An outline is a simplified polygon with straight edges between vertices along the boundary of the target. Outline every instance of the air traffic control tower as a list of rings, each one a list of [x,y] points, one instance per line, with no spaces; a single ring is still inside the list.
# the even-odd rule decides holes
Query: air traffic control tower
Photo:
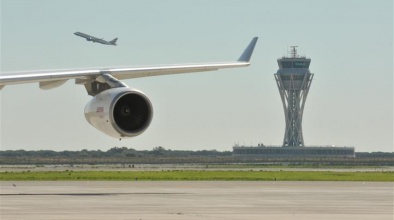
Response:
[[[297,46],[292,46],[290,56],[285,56],[277,60],[280,69],[274,74],[281,98],[283,106],[286,125],[284,137],[282,146],[266,146],[263,144],[258,144],[258,146],[241,146],[237,144],[233,147],[233,156],[238,157],[257,157],[278,158],[297,157],[295,158],[316,157],[355,157],[355,147],[337,147],[332,145],[320,146],[305,146],[302,129],[302,121],[305,104],[314,74],[310,72],[309,67],[312,60],[297,54]]]
[[[304,142],[302,130],[302,120],[305,103],[313,79],[313,75],[309,70],[309,66],[312,60],[305,57],[299,56],[297,53],[297,46],[291,46],[291,57],[283,57],[277,60],[279,67],[279,69],[275,75],[276,81],[282,101],[284,112],[286,125],[283,143],[283,147],[297,147],[304,146]]]

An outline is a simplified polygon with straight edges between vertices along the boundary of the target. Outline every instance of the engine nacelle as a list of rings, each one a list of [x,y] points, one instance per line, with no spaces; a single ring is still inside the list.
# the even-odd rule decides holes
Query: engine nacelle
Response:
[[[85,107],[85,118],[90,124],[107,135],[117,138],[132,137],[139,135],[145,131],[150,125],[153,115],[153,109],[150,101],[145,94],[137,90],[135,90],[125,87],[115,88],[106,90],[96,95]]]

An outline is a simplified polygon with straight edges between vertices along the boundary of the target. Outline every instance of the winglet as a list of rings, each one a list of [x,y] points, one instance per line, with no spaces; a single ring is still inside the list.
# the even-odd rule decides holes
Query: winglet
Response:
[[[242,54],[239,58],[238,61],[243,62],[249,62],[251,57],[256,44],[258,39],[258,37],[254,37]]]

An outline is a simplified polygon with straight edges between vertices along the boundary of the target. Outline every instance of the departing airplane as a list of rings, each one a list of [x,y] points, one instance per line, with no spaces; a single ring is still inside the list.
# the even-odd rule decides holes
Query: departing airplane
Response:
[[[75,32],[74,34],[76,35],[84,38],[88,41],[92,41],[94,43],[96,42],[107,45],[112,45],[116,46],[116,42],[118,38],[116,38],[110,41],[108,41],[98,38],[92,36],[79,32]]]
[[[147,129],[151,122],[153,114],[153,109],[150,101],[146,95],[138,90],[130,88],[120,80],[125,79],[195,72],[210,71],[225,68],[232,68],[249,66],[251,57],[258,38],[254,37],[237,61],[213,63],[164,65],[158,66],[132,67],[108,68],[84,69],[54,70],[15,73],[7,75],[0,74],[0,90],[7,85],[38,82],[41,89],[47,90],[55,88],[60,86],[70,79],[75,79],[75,84],[84,85],[89,95],[93,96],[93,99],[87,103],[84,110],[85,118],[93,127],[110,136],[117,138],[133,137],[141,134]]]

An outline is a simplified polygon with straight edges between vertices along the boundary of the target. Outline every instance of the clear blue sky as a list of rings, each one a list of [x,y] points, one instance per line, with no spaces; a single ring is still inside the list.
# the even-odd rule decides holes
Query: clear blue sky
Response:
[[[249,145],[282,145],[285,123],[281,101],[273,75],[278,69],[276,59],[286,54],[287,46],[299,45],[299,53],[312,59],[310,70],[315,74],[304,111],[303,130],[306,145],[322,145],[355,146],[357,151],[393,151],[393,0],[387,0],[316,0],[247,0],[208,0],[192,1],[185,0],[149,1],[117,0],[84,0],[1,0],[1,71],[33,70],[90,67],[129,66],[152,64],[165,64],[224,61],[236,60],[253,36],[260,36],[250,67],[209,72],[125,80],[129,86],[141,90],[150,98],[154,108],[154,117],[151,125],[145,133],[135,138],[119,141],[101,133],[86,122],[83,113],[84,106],[90,99],[83,86],[79,86],[70,81],[61,87],[48,91],[40,90],[37,84],[7,86],[0,92],[1,108],[1,149],[41,149],[64,150],[97,149],[106,150],[115,146],[124,146],[142,150],[162,146],[167,149],[200,150],[204,149],[231,150],[234,143]],[[110,40],[118,36],[118,46],[114,47],[90,43],[72,34],[79,31]]]

